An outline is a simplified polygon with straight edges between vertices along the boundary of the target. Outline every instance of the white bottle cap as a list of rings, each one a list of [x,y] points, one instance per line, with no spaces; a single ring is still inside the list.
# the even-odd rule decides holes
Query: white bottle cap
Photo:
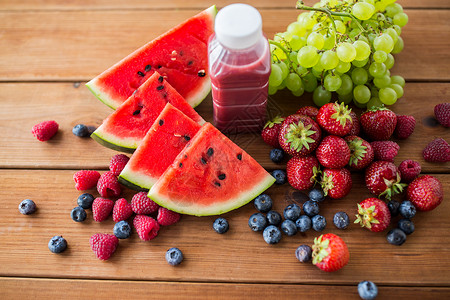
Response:
[[[227,48],[236,49],[243,49],[248,48],[256,44],[258,40],[262,37],[262,19],[258,10],[251,6],[246,4],[236,3],[227,6],[221,9],[218,13],[215,20],[215,31],[218,41]]]

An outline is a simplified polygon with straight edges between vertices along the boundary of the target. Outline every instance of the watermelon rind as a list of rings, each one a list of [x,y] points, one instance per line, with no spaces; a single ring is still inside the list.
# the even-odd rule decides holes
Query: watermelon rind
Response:
[[[117,151],[129,153],[133,153],[137,147],[138,145],[134,140],[129,142],[123,139],[118,139],[117,136],[109,134],[110,133],[105,132],[102,130],[102,126],[99,126],[95,132],[91,134],[91,138],[92,138],[100,144],[106,147]]]
[[[134,183],[139,182],[138,178],[134,178],[133,176],[127,176],[127,174],[122,174],[121,172],[121,174],[118,178],[119,183],[120,183],[130,189],[137,191],[148,191],[149,189]],[[135,182],[130,182],[133,181]]]
[[[105,93],[102,93],[98,88],[96,82],[96,78],[92,79],[92,80],[85,84],[86,86],[96,98],[109,107],[113,109],[115,109],[121,104],[116,101],[115,101]]]

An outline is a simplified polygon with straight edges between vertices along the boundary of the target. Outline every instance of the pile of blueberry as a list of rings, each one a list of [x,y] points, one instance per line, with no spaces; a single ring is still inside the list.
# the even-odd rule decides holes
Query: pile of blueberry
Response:
[[[415,229],[414,223],[410,220],[416,215],[416,209],[411,201],[405,200],[400,203],[396,200],[392,200],[388,202],[388,207],[393,218],[399,215],[403,218],[397,222],[397,227],[389,231],[387,235],[387,241],[391,244],[399,246],[403,244],[406,240],[406,236],[412,234]]]

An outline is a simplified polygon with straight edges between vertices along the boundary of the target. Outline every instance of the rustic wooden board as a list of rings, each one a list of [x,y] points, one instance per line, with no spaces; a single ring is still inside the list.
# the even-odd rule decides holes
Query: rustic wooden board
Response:
[[[4,191],[0,208],[0,276],[95,279],[151,280],[163,281],[300,284],[354,285],[362,280],[371,280],[381,285],[420,286],[450,286],[450,257],[445,254],[448,250],[450,223],[448,216],[450,201],[445,201],[436,209],[427,213],[419,213],[414,219],[416,230],[400,248],[386,243],[385,233],[372,233],[353,224],[345,231],[337,230],[332,223],[332,215],[338,211],[346,211],[353,221],[357,202],[369,196],[369,192],[362,184],[360,174],[353,174],[354,186],[350,195],[343,199],[334,201],[328,200],[321,204],[321,212],[329,222],[324,232],[332,232],[338,234],[347,242],[351,256],[349,264],[340,271],[330,274],[322,272],[312,265],[298,263],[293,252],[301,244],[310,244],[319,233],[312,231],[291,237],[284,236],[280,244],[269,246],[263,241],[261,233],[252,232],[247,225],[248,217],[256,211],[251,203],[225,215],[230,223],[230,231],[223,235],[216,234],[211,227],[214,217],[201,217],[183,216],[178,224],[162,228],[157,238],[149,242],[140,242],[135,234],[129,239],[121,241],[117,251],[108,262],[97,261],[89,246],[89,237],[96,232],[112,233],[113,223],[111,218],[102,223],[93,222],[89,211],[87,221],[79,224],[71,220],[69,214],[81,192],[75,191],[71,170],[0,170],[0,190]],[[267,192],[275,200],[275,209],[281,212],[288,203],[304,201],[306,196],[285,185],[271,187]],[[51,253],[47,247],[48,240],[55,235],[64,235],[69,245],[67,251],[59,255]],[[180,247],[186,259],[177,267],[168,266],[163,256],[169,247]],[[21,215],[16,207],[25,198],[32,198],[38,204],[38,213],[28,216]],[[446,196],[450,193],[450,175],[435,175],[444,185]],[[123,196],[130,201],[132,192],[127,191]]]
[[[0,167],[9,168],[30,168],[59,169],[63,168],[82,169],[104,169],[108,166],[110,157],[118,152],[103,147],[90,138],[79,138],[70,133],[74,125],[81,123],[98,126],[112,111],[95,98],[83,84],[61,83],[2,83],[0,87],[0,102],[2,106],[0,114]],[[428,142],[437,137],[441,137],[450,142],[450,131],[433,121],[433,107],[450,97],[450,83],[407,83],[404,97],[392,108],[395,112],[413,115],[417,120],[416,130],[410,138],[404,141],[398,141],[401,147],[396,161],[397,165],[406,158],[420,161],[424,172],[450,172],[450,163],[443,164],[427,163],[423,160],[421,152]],[[268,154],[271,148],[264,143],[258,134],[230,135],[230,138],[243,148],[267,169],[285,168],[285,164],[277,165],[271,162]],[[293,97],[289,91],[282,91],[270,97],[269,114],[273,116],[279,114],[286,116],[293,113],[301,106],[311,104],[310,95],[306,95],[300,98]],[[54,138],[47,142],[39,142],[30,134],[33,124],[54,118],[60,125],[60,130]],[[209,96],[196,110],[208,121],[212,121],[212,104]]]
[[[280,299],[297,299],[301,298],[316,299],[330,298],[335,299],[359,299],[356,286],[345,286],[327,285],[329,286],[278,284],[235,284],[155,282],[131,281],[97,280],[80,280],[5,278],[0,278],[0,296],[3,300],[24,298],[28,295],[38,295],[43,298],[58,299],[80,299],[80,294],[85,299],[109,299],[113,298],[118,299],[148,299],[151,294],[151,298],[178,299],[239,299],[243,298],[266,299],[272,299],[276,297]],[[414,298],[423,300],[444,299],[450,297],[450,289],[439,287],[395,287],[379,286],[378,299],[410,299]]]
[[[23,12],[7,11],[0,12],[0,30],[2,34],[2,49],[0,53],[0,81],[36,81],[89,80],[140,46],[200,11],[196,10],[180,10],[175,14],[168,10],[159,11],[150,18],[148,16],[151,11],[146,10],[78,11],[27,11]],[[450,10],[407,10],[409,17],[409,24],[404,28],[402,36],[405,42],[405,50],[397,56],[397,61],[392,72],[403,75],[407,80],[445,81],[450,79],[450,57],[448,53],[450,37]],[[263,9],[262,13],[265,33],[271,38],[276,32],[285,30],[287,25],[296,19],[298,11],[291,9]]]

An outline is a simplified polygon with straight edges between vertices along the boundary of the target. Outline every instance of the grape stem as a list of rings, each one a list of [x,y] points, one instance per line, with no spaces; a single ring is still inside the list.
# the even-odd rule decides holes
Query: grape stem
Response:
[[[289,65],[288,68],[291,69],[291,62],[289,58],[290,52],[280,43],[273,40],[268,39],[269,43],[270,44],[274,45],[276,46],[282,50],[286,55],[287,59]]]

